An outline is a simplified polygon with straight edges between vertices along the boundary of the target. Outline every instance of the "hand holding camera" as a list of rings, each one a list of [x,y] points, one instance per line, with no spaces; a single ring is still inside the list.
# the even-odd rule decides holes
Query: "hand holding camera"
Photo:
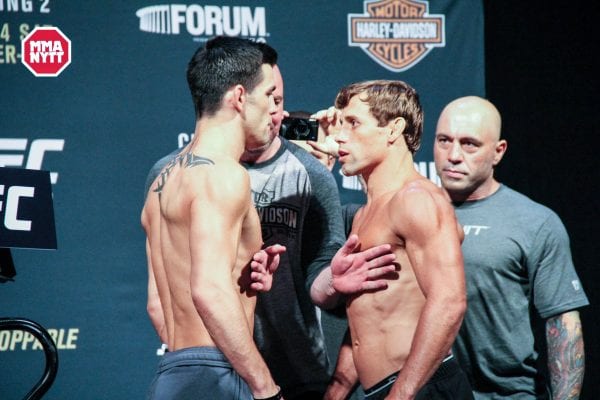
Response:
[[[322,110],[312,115],[303,111],[294,111],[288,114],[292,117],[287,117],[283,119],[280,131],[280,135],[285,138],[294,141],[294,143],[308,151],[331,171],[338,155],[338,145],[335,141],[335,136],[341,128],[341,122],[339,118],[339,111],[334,106],[327,109]]]
[[[337,158],[339,146],[335,140],[335,136],[340,132],[341,126],[340,111],[333,107],[319,111],[311,116],[317,120],[319,124],[319,140],[313,143],[309,143],[314,150],[327,154],[332,158]]]
[[[301,118],[287,117],[282,120],[280,131],[281,136],[289,140],[318,141],[318,131],[319,125],[318,120],[306,118]]]

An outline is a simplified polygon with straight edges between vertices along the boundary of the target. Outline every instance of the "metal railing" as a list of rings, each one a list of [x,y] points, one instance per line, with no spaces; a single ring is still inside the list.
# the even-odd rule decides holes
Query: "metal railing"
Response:
[[[42,376],[31,390],[26,395],[22,400],[37,400],[42,398],[45,393],[49,390],[55,379],[58,368],[58,353],[55,344],[45,328],[31,320],[23,318],[0,318],[0,331],[5,330],[19,330],[31,333],[40,343],[44,350],[46,362],[44,372]]]

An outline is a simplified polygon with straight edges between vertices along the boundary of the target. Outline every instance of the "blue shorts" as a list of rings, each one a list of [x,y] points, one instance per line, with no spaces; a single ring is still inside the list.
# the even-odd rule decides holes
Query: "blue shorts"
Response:
[[[157,373],[151,385],[147,396],[147,400],[166,400],[173,399],[182,400],[203,399],[252,400],[253,396],[247,384],[236,372],[221,352],[216,347],[194,347],[165,353],[159,363]]]

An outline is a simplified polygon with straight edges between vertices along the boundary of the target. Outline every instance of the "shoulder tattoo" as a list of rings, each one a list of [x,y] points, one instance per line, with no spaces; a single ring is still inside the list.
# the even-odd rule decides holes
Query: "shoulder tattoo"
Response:
[[[213,165],[216,163],[214,161],[208,158],[195,155],[191,152],[186,153],[177,155],[177,156],[167,163],[167,164],[160,173],[157,184],[156,188],[152,191],[160,194],[162,191],[170,173],[177,164],[181,167],[186,168],[190,168],[201,165]]]

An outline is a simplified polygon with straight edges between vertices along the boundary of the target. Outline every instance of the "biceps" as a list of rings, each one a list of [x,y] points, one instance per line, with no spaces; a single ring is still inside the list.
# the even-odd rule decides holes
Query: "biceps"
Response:
[[[421,241],[414,241],[408,240],[406,244],[407,253],[417,280],[422,290],[426,296],[431,293],[442,294],[448,292],[461,293],[465,292],[465,284],[463,260],[459,242],[456,240],[449,240],[446,236],[439,234],[435,234]]]

